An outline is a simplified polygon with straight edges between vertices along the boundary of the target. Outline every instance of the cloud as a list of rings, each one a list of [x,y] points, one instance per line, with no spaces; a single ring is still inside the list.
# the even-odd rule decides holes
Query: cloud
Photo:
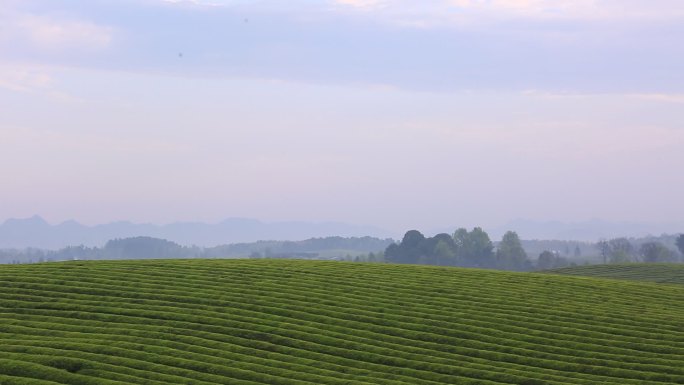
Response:
[[[529,19],[600,20],[622,20],[641,21],[674,20],[684,18],[684,3],[676,0],[653,0],[649,1],[637,0],[446,0],[451,6],[464,11],[469,11],[481,16],[486,15],[506,18]]]
[[[514,12],[520,14],[532,15],[536,16],[540,15],[569,16],[594,10],[598,7],[595,0],[556,0],[552,1],[546,0],[449,0],[448,2],[453,6],[466,9],[474,9],[493,12]]]
[[[112,40],[112,28],[99,26],[93,23],[75,20],[56,20],[49,17],[34,15],[27,15],[18,21],[17,25],[22,32],[28,36],[31,42],[41,47],[51,49],[61,49],[70,47],[89,48],[103,48],[109,45]]]
[[[377,8],[377,7],[387,5],[388,1],[384,0],[334,0],[335,3],[347,6],[364,9]]]
[[[367,11],[376,11],[384,16],[386,21],[405,26],[435,27],[456,26],[462,27],[489,23],[499,20],[616,20],[620,19],[639,20],[674,20],[684,18],[684,2],[677,0],[653,0],[649,1],[639,0],[426,0],[418,2],[406,0],[332,0],[336,3]]]
[[[41,70],[33,69],[24,67],[4,66],[0,66],[0,87],[14,91],[23,92],[29,92],[35,90],[44,90],[49,88],[52,82],[52,77],[47,73]]]
[[[38,8],[16,7],[14,14],[0,9],[0,24],[7,25],[0,34],[0,47],[7,62],[37,63],[41,65],[178,74],[183,76],[251,78],[323,84],[383,84],[396,88],[424,91],[445,91],[479,89],[525,90],[536,89],[553,92],[654,93],[681,93],[684,86],[680,76],[684,55],[676,49],[684,32],[684,22],[649,22],[647,17],[677,17],[684,5],[682,1],[594,0],[294,0],[288,2],[233,0],[141,0],[122,2],[91,2],[60,5],[43,0]],[[645,21],[623,20],[618,18],[642,13]],[[216,3],[222,7],[204,6]]]
[[[163,3],[175,5],[185,5],[205,7],[220,7],[228,5],[228,4],[217,2],[208,1],[200,0],[162,0]]]
[[[106,48],[112,43],[114,36],[114,31],[112,27],[100,25],[90,21],[64,15],[32,13],[21,11],[6,11],[0,13],[0,23],[4,24],[0,38],[0,46],[5,45],[11,50],[25,50],[29,48],[45,52],[73,51],[71,50],[86,51],[101,50]]]
[[[566,99],[586,100],[599,97],[627,98],[632,99],[667,103],[684,104],[684,94],[678,93],[616,93],[612,94],[600,93],[580,93],[558,92],[551,92],[531,89],[522,91],[521,94],[525,96],[551,100]]]
[[[72,104],[77,103],[81,104],[86,101],[59,87],[59,72],[54,68],[26,64],[18,65],[0,64],[0,93],[4,90],[26,94],[30,97],[38,96],[62,103],[68,103]]]
[[[684,104],[684,94],[657,94],[633,94],[629,96],[639,99],[645,100],[662,102],[680,104]]]

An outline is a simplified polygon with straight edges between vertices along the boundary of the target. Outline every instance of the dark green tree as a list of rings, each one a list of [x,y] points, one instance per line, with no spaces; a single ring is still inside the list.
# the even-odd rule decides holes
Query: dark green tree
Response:
[[[453,237],[454,244],[458,252],[461,253],[463,252],[466,246],[469,242],[469,234],[466,228],[458,228],[454,233],[452,237]]]
[[[387,262],[392,263],[402,263],[403,257],[403,251],[400,245],[395,243],[389,245],[386,249],[384,253]]]
[[[494,247],[487,233],[479,227],[475,227],[472,231],[469,232],[463,228],[457,229],[453,236],[459,262],[468,267],[494,268],[496,264],[494,252]]]
[[[432,237],[430,245],[432,249],[430,254],[432,255],[431,264],[446,266],[454,266],[458,264],[456,256],[456,246],[453,239],[449,234],[441,233]]]
[[[404,236],[400,244],[393,244],[388,247],[385,252],[386,261],[393,263],[418,263],[421,256],[426,255],[426,239],[423,234],[416,230],[409,230]]]
[[[435,246],[434,250],[434,254],[436,258],[436,264],[441,265],[451,265],[455,264],[455,259],[456,255],[455,253],[455,249],[446,242],[440,239]]]
[[[569,266],[568,260],[548,250],[544,251],[539,255],[536,268],[539,270],[547,270],[560,268],[564,267]]]
[[[504,234],[501,242],[499,244],[496,254],[497,264],[497,268],[508,270],[522,271],[526,269],[527,263],[527,255],[521,244],[518,234],[513,231],[509,231]]]
[[[402,246],[408,249],[414,249],[419,247],[420,243],[425,240],[425,236],[417,230],[411,230],[404,234],[401,244]]]

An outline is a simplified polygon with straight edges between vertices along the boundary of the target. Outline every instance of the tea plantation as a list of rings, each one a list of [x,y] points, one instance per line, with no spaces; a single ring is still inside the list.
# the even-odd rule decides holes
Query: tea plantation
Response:
[[[145,260],[78,262],[0,266],[0,384],[404,384],[684,384],[684,286],[554,275],[400,265],[282,260]]]
[[[645,264],[634,263],[630,264],[600,265],[595,265],[571,267],[548,271],[551,273],[581,276],[607,278],[630,280],[655,282],[659,283],[678,284],[684,285],[684,264]]]

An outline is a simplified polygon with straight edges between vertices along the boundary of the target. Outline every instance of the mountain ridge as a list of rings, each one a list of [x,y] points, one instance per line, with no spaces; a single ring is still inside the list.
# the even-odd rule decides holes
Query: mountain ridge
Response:
[[[337,236],[350,237],[357,236],[375,236],[379,238],[389,238],[387,231],[371,226],[356,225],[339,222],[308,222],[302,221],[264,222],[256,219],[240,218],[228,218],[216,223],[188,222],[177,222],[161,225],[146,223],[135,223],[128,221],[119,221],[90,226],[71,220],[52,225],[39,216],[35,215],[24,219],[9,218],[0,225],[0,248],[28,248],[56,249],[69,246],[82,245],[90,247],[101,246],[111,239],[145,236],[166,239],[185,246],[195,245],[209,247],[232,243],[251,242],[262,240],[298,240],[318,237]]]

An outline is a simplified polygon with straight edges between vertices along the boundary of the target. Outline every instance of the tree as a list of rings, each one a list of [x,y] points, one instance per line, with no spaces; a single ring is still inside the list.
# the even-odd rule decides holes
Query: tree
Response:
[[[568,260],[548,250],[544,251],[539,255],[537,263],[537,270],[547,270],[565,267],[569,265]]]
[[[497,265],[496,267],[508,270],[515,270],[520,271],[525,269],[527,259],[527,255],[516,232],[512,231],[508,231],[504,235],[501,242],[499,244],[496,255],[497,261]]]
[[[465,266],[491,268],[495,267],[494,247],[487,233],[479,227],[475,227],[470,233],[465,229],[461,228],[456,231],[453,236],[456,252],[460,262]]]
[[[391,243],[386,249],[384,253],[386,258],[386,261],[392,263],[400,263],[403,259],[403,251],[400,245],[395,243]]]
[[[448,234],[438,234],[433,237],[427,238],[422,234],[416,230],[406,232],[400,244],[390,244],[386,249],[384,255],[386,261],[396,263],[411,263],[437,265],[457,265],[456,250],[456,245],[453,238]]]
[[[684,258],[684,234],[680,234],[677,238],[676,241],[676,245],[682,255],[683,258]],[[684,259],[681,261],[684,262]]]
[[[404,236],[400,245],[408,249],[413,249],[418,248],[421,242],[425,240],[425,236],[417,230],[409,230]]]
[[[433,255],[433,264],[439,265],[452,266],[457,264],[456,253],[456,247],[453,239],[450,235],[442,233],[434,236],[432,239],[434,246],[431,254]]]
[[[580,245],[576,245],[574,252],[574,257],[576,257],[576,258],[581,256],[582,254],[581,250],[579,246]]]
[[[454,242],[456,249],[457,247],[457,251],[460,249],[464,249],[465,245],[470,241],[468,241],[469,235],[467,229],[463,228],[459,228],[454,232],[453,237]]]
[[[400,244],[392,244],[387,247],[385,254],[388,262],[397,263],[418,263],[421,256],[427,255],[424,249],[426,245],[426,239],[423,234],[416,230],[409,230],[404,236]]]
[[[434,255],[445,262],[454,258],[455,254],[454,249],[446,242],[440,239],[435,246],[434,251]]]
[[[540,270],[546,270],[553,269],[554,267],[555,255],[551,251],[545,250],[539,255],[537,263],[537,269]]]
[[[607,258],[610,252],[610,247],[609,242],[604,239],[597,241],[596,247],[598,248],[603,259],[603,263],[606,264],[607,262]]]
[[[650,263],[675,262],[675,257],[673,252],[660,242],[648,242],[641,245],[640,249],[640,253],[642,257],[644,262]]]
[[[608,242],[609,248],[609,254],[608,254],[610,263],[617,263],[632,262],[634,259],[634,247],[628,239],[624,238],[616,238],[612,239]]]

